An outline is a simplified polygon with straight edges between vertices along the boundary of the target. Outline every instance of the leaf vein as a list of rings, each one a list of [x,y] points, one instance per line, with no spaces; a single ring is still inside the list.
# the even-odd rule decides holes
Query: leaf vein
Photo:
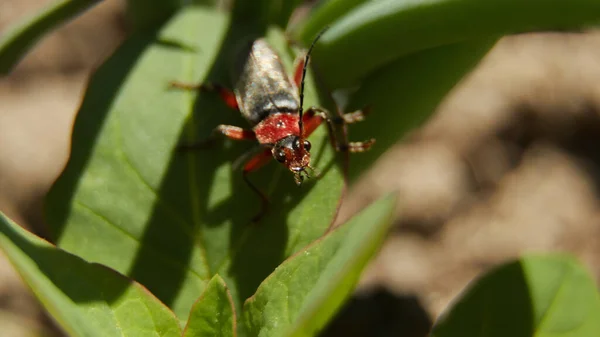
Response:
[[[207,254],[203,244],[197,241],[202,241],[202,236],[199,230],[197,236],[189,229],[193,228],[184,218],[179,215],[170,204],[163,200],[159,193],[146,181],[139,170],[133,165],[124,149],[122,138],[121,125],[120,118],[117,117],[115,124],[118,130],[117,135],[118,153],[122,161],[145,187],[154,194],[156,204],[166,210],[177,222],[184,232],[194,239],[193,242],[199,249],[202,255],[202,259],[204,263],[204,266],[207,271],[208,275],[211,275],[210,268],[207,258]]]
[[[122,227],[118,226],[108,219],[94,210],[90,207],[84,204],[79,201],[75,200],[74,205],[86,210],[91,214],[97,217],[126,236],[132,240],[139,246],[141,245],[140,240],[132,234],[122,228]],[[195,275],[201,280],[206,281],[206,278],[201,276],[197,271],[179,263],[179,262],[165,256],[161,254],[163,259],[168,262],[175,266],[179,267],[190,272]]]
[[[542,331],[542,328],[546,320],[551,315],[549,314],[555,306],[554,305],[559,297],[561,297],[559,295],[564,291],[565,285],[567,282],[565,281],[568,277],[572,275],[574,271],[571,267],[563,274],[563,276],[561,279],[561,283],[555,293],[550,304],[546,309],[542,315],[541,317],[538,325],[540,328],[537,332]]]
[[[187,156],[188,160],[188,170],[190,199],[192,204],[190,205],[192,212],[192,222],[198,229],[197,238],[200,242],[204,242],[204,237],[201,229],[201,221],[199,211],[199,207],[195,206],[200,204],[200,197],[195,188],[197,185],[197,179],[194,158],[194,156]],[[185,108],[188,112],[188,123],[187,134],[188,140],[194,140],[196,136],[194,125],[195,125],[193,109],[193,99],[187,99],[188,103]],[[208,256],[203,244],[201,244],[201,248],[203,255],[203,259],[205,262],[205,267],[209,275],[212,275],[208,261]],[[192,57],[187,57],[188,62],[186,62],[188,68],[193,68],[193,62]],[[191,74],[188,78],[192,78]],[[188,71],[192,73],[192,70]],[[192,94],[187,95],[191,96]]]

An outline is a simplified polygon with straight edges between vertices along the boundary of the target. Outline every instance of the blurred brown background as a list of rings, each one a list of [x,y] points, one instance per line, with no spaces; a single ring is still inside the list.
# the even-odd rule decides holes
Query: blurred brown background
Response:
[[[600,139],[600,32],[589,31],[574,33],[540,33],[506,37],[496,46],[475,71],[462,81],[440,106],[434,117],[390,151],[353,189],[342,210],[342,219],[387,191],[396,190],[400,193],[396,226],[379,255],[366,271],[356,295],[325,335],[342,336],[424,336],[430,323],[473,278],[495,265],[526,252],[567,251],[576,254],[598,279],[600,275],[600,219],[599,214],[600,172],[600,153],[595,146]],[[108,0],[42,40],[10,76],[0,79],[0,209],[17,222],[43,235],[42,198],[67,161],[71,126],[90,72],[122,42],[126,29],[122,0]],[[61,336],[6,260],[0,259],[0,328],[3,336]],[[0,6],[0,35],[10,25],[49,2],[45,0],[4,0]],[[361,331],[359,323],[372,328]]]

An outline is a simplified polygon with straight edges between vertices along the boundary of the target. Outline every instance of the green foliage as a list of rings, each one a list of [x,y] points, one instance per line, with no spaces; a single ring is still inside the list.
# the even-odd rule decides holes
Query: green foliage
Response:
[[[349,294],[354,286],[361,271],[383,240],[391,220],[391,213],[396,198],[389,197],[379,201],[358,215],[345,225],[334,230],[281,265],[264,281],[253,296],[247,300],[244,306],[245,323],[251,336],[311,336],[318,332],[331,317],[342,302]],[[372,226],[363,226],[368,222]]]
[[[501,36],[506,34],[537,30],[564,29],[573,29],[599,22],[598,15],[600,11],[600,2],[593,0],[444,0],[381,0],[379,1],[366,1],[360,6],[355,7],[344,16],[334,22],[314,53],[314,58],[322,69],[327,69],[323,74],[323,78],[331,89],[351,86],[375,70],[405,55],[440,46],[489,37]],[[299,35],[307,43],[312,37],[313,32],[318,31],[327,20],[316,13],[316,23],[309,21],[306,27],[307,34]],[[326,13],[336,19],[337,13]],[[339,55],[352,55],[341,60]]]
[[[274,162],[249,177],[268,194],[272,202],[268,214],[256,225],[250,223],[260,204],[231,163],[252,146],[228,141],[213,148],[187,153],[175,151],[177,145],[206,138],[217,124],[245,125],[239,114],[225,106],[215,95],[169,88],[170,81],[197,82],[210,81],[229,85],[232,55],[241,40],[263,36],[278,51],[290,73],[296,52],[288,46],[285,35],[274,26],[285,27],[297,0],[234,1],[231,13],[216,9],[217,1],[194,0],[195,6],[183,6],[187,1],[130,1],[127,6],[136,30],[93,75],[75,123],[70,161],[48,195],[46,209],[50,233],[59,249],[33,236],[4,218],[0,219],[0,244],[32,289],[66,330],[77,336],[110,336],[120,329],[123,335],[311,336],[321,329],[350,294],[365,264],[381,244],[391,219],[394,197],[381,199],[347,223],[330,231],[344,186],[343,159],[331,149],[325,128],[321,127],[310,138],[314,163],[321,175],[297,188],[288,172]],[[372,151],[352,157],[350,178],[356,177],[404,134],[428,117],[447,92],[485,55],[501,34],[533,29],[574,28],[600,18],[597,1],[545,1],[541,11],[541,0],[517,1],[434,0],[430,1],[333,1],[320,5],[295,34],[306,44],[325,24],[332,24],[314,53],[315,78],[308,76],[305,105],[332,107],[327,89],[359,84],[358,89],[347,94],[347,110],[370,105],[373,111],[366,121],[352,126],[352,140],[374,137],[378,140]],[[520,284],[501,272],[491,274],[474,287],[487,295],[490,281],[499,300],[512,291],[515,302],[529,304],[532,326],[565,327],[598,307],[598,294],[581,269],[557,257],[545,260],[525,259],[515,265],[528,272]],[[0,42],[0,67],[9,68],[33,40],[71,14],[49,10]],[[436,326],[436,336],[464,336],[459,330],[466,320],[490,321],[476,296],[469,295]],[[546,301],[562,283],[589,301]],[[492,317],[500,322],[519,310],[499,305]],[[551,270],[567,271],[555,283]],[[553,308],[540,325],[540,315],[551,304]],[[589,333],[600,333],[594,324],[588,323]]]
[[[250,178],[269,191],[272,202],[270,211],[258,226],[249,222],[259,209],[259,201],[232,167],[232,161],[248,150],[248,144],[229,142],[204,151],[185,153],[173,151],[178,144],[206,138],[217,123],[244,125],[238,113],[229,109],[210,93],[197,94],[168,88],[168,82],[175,80],[191,82],[226,79],[229,69],[224,63],[216,61],[219,50],[216,46],[226,39],[227,16],[199,8],[190,8],[177,16],[158,33],[140,33],[132,37],[95,73],[75,124],[73,142],[78,148],[74,148],[67,168],[48,196],[47,213],[51,231],[59,246],[88,260],[106,265],[141,282],[185,320],[193,303],[213,274],[218,273],[226,280],[238,309],[262,281],[279,263],[323,234],[333,220],[342,187],[342,179],[323,129],[312,137],[316,167],[324,174],[316,184],[314,180],[299,189],[280,165],[270,165]],[[274,32],[268,36],[275,47],[286,43],[280,34]],[[307,102],[317,105],[313,89],[307,92]],[[93,233],[94,241],[82,241],[80,237],[89,237]],[[181,32],[202,32],[200,37]],[[225,41],[221,48],[230,48]]]
[[[217,273],[207,285],[204,291],[192,308],[188,322],[183,337],[201,336],[234,336],[236,333],[236,317],[234,305],[231,295],[228,290],[225,282]]]
[[[87,262],[58,248],[26,231],[0,214],[0,247],[17,268],[22,277],[58,322],[73,336],[158,336],[173,337],[182,335],[179,323],[173,313],[142,286],[103,266]]]
[[[369,75],[362,86],[349,97],[349,110],[371,105],[373,113],[369,115],[368,123],[352,125],[352,138],[359,140],[373,136],[377,137],[377,144],[369,151],[361,154],[359,158],[351,157],[350,177],[354,179],[387,149],[397,142],[401,136],[424,121],[434,110],[448,92],[467,72],[471,70],[495,43],[496,39],[492,37],[438,47],[403,57]]]
[[[443,318],[438,321],[431,336],[438,337],[463,336],[477,336],[499,337],[504,336],[525,337],[530,336],[551,337],[591,337],[598,336],[600,332],[600,298],[594,281],[580,263],[570,257],[561,255],[550,255],[546,256],[527,256],[517,261],[506,264],[494,270],[475,283]]]
[[[177,11],[181,6],[182,0],[126,0],[127,9],[127,13],[129,20],[135,30],[151,29],[163,23]]]

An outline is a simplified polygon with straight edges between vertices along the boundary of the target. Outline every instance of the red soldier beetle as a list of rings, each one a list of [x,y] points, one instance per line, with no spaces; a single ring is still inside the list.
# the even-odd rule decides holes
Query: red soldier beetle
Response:
[[[324,29],[313,41],[303,59],[297,61],[292,80],[288,77],[278,55],[262,38],[253,40],[244,58],[240,69],[233,79],[235,89],[231,90],[221,85],[210,83],[195,85],[176,82],[172,82],[170,86],[191,90],[215,91],[229,107],[239,111],[252,126],[251,130],[231,125],[219,125],[213,130],[213,135],[221,135],[234,140],[247,140],[256,141],[265,149],[246,161],[242,169],[244,182],[262,199],[262,210],[252,219],[257,222],[266,211],[268,206],[268,197],[248,179],[248,173],[259,169],[273,158],[282,164],[293,173],[296,184],[300,185],[305,177],[310,178],[308,170],[313,171],[310,155],[311,145],[307,138],[319,125],[326,121],[332,145],[337,151],[360,152],[366,151],[376,142],[373,138],[363,142],[339,142],[335,135],[336,127],[364,120],[365,112],[361,110],[332,117],[327,110],[317,107],[311,107],[303,111],[305,78],[311,52],[316,43],[325,31]],[[179,149],[193,149],[205,147],[212,139],[181,145]]]

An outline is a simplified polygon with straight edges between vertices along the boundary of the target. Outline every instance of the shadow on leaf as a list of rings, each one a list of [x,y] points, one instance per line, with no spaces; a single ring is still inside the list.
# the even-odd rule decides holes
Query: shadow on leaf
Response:
[[[138,34],[129,39],[93,76],[74,126],[72,154],[67,167],[48,195],[46,211],[53,239],[60,247],[89,261],[101,263],[129,276],[144,285],[182,319],[186,318],[192,305],[212,275],[218,272],[226,280],[238,307],[283,260],[322,234],[330,224],[335,213],[342,185],[338,166],[333,165],[334,152],[323,144],[327,142],[325,130],[321,130],[312,137],[318,160],[317,166],[324,176],[297,189],[292,179],[279,165],[271,164],[250,176],[254,183],[269,193],[272,204],[269,212],[258,225],[251,225],[250,220],[259,209],[259,200],[241,179],[241,173],[232,171],[231,162],[251,146],[228,141],[209,149],[187,153],[174,151],[179,144],[204,139],[218,123],[248,126],[238,113],[227,108],[215,95],[168,89],[170,81],[212,81],[229,85],[230,56],[241,39],[265,34],[265,28],[244,25],[220,13],[193,8],[184,11],[156,32]],[[274,33],[278,42],[285,41],[280,33]]]

